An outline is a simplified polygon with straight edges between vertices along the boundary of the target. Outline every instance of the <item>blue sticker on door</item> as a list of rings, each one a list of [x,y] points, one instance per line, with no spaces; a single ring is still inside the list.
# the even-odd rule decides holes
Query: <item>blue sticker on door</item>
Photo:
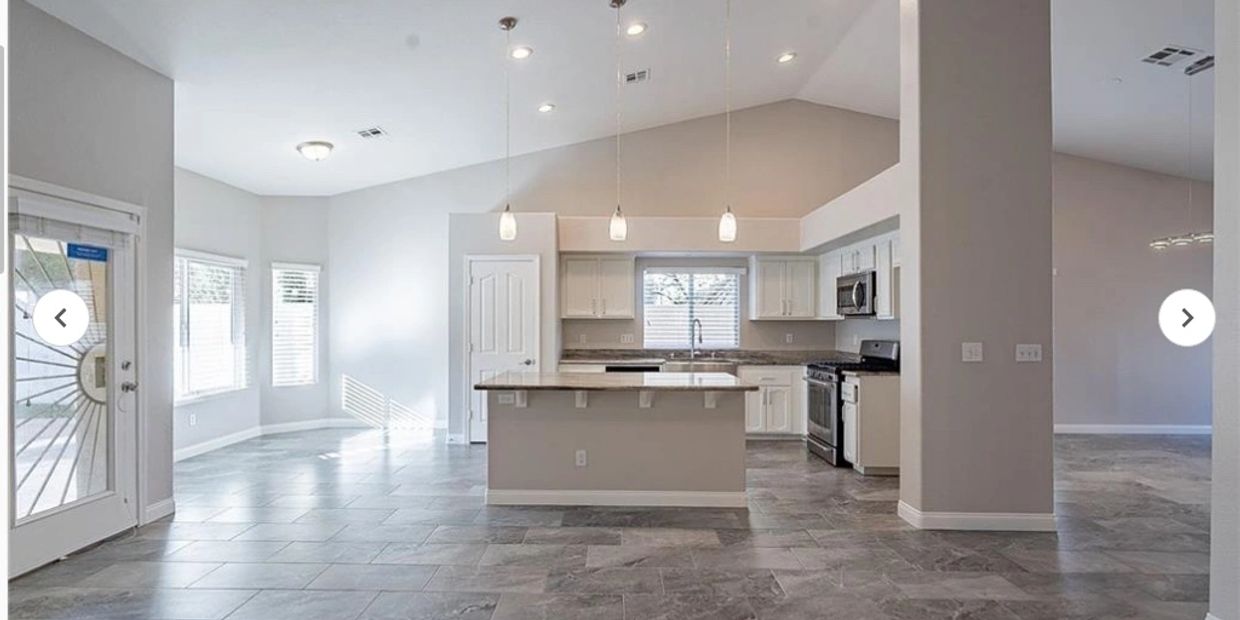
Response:
[[[103,247],[69,243],[66,252],[68,257],[78,259],[91,261],[106,262],[108,259],[108,249]]]

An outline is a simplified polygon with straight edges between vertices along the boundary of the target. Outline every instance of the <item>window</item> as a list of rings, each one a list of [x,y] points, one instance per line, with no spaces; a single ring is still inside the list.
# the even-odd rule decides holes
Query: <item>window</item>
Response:
[[[320,268],[316,265],[302,265],[275,263],[272,267],[272,385],[277,386],[297,386],[318,383],[318,287]]]
[[[174,362],[176,400],[185,400],[222,392],[244,389],[248,384],[248,360],[246,351],[245,314],[245,273],[247,264],[244,260],[189,251],[177,250],[174,271],[174,323],[177,327],[176,342],[177,349]]]
[[[740,270],[717,269],[703,270],[677,269],[647,269],[643,277],[644,347],[649,348],[682,349],[690,347],[691,326],[696,319],[701,321],[701,348],[737,348],[740,344]]]

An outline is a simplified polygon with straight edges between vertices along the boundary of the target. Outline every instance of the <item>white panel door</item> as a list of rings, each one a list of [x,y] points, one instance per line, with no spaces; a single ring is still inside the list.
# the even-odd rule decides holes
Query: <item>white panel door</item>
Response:
[[[597,315],[598,301],[598,275],[599,261],[594,258],[568,258],[563,260],[562,267],[563,272],[561,292],[562,318],[591,318]]]
[[[755,296],[754,313],[754,318],[778,318],[786,315],[786,298],[784,292],[786,262],[774,260],[759,260],[756,265],[755,284],[755,290],[751,294]]]
[[[471,389],[473,385],[505,372],[537,372],[539,368],[539,269],[536,259],[495,257],[469,258],[469,368],[470,388],[469,411],[469,442],[480,443],[486,441],[487,419],[486,392]]]
[[[766,395],[766,388],[755,391],[745,392],[745,399],[746,403],[745,412],[745,429],[746,433],[759,433],[763,432],[764,426]]]
[[[792,387],[780,387],[763,388],[767,395],[767,404],[764,423],[764,432],[771,433],[789,433],[793,432],[792,415]]]
[[[9,293],[13,301],[10,331],[12,409],[9,452],[12,476],[9,500],[9,574],[11,578],[137,525],[136,408],[135,263],[130,235],[61,221],[23,215],[11,236],[13,276]]]
[[[635,301],[635,280],[633,259],[624,257],[600,259],[598,264],[599,300],[597,315],[604,318],[633,318]]]
[[[816,261],[810,260],[788,261],[786,265],[786,281],[785,292],[787,300],[787,316],[798,318],[815,318],[817,298]]]

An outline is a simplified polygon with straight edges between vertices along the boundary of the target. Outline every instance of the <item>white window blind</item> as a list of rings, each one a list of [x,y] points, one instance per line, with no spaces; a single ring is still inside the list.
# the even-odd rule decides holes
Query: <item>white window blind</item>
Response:
[[[701,321],[701,348],[737,348],[740,344],[740,272],[736,270],[697,271],[681,270],[658,270],[650,269],[643,274],[644,347],[649,348],[682,349],[690,347],[691,326],[696,318]]]
[[[277,386],[293,386],[317,383],[318,371],[318,288],[320,268],[314,265],[277,264],[272,267],[273,298],[272,305],[272,385]]]
[[[246,264],[243,260],[194,252],[178,250],[175,261],[174,278],[174,323],[177,327],[175,364],[175,398],[182,400],[245,388],[248,384],[248,361],[246,349],[245,312]]]

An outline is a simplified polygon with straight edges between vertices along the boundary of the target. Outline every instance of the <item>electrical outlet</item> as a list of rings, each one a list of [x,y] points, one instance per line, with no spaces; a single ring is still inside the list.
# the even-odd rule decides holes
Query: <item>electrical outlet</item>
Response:
[[[587,451],[583,449],[578,449],[575,454],[575,463],[576,467],[586,467],[588,463],[587,458]]]
[[[794,335],[791,333],[786,333],[785,336],[785,343],[788,344],[792,344],[794,341]]]
[[[635,344],[635,338],[634,334],[628,333],[624,333],[626,334],[621,334],[620,339],[621,344]]]
[[[854,334],[852,338],[852,345],[859,349],[861,342],[861,335]]]
[[[962,362],[973,363],[978,363],[983,362],[983,344],[979,342],[964,342],[962,345]]]
[[[578,343],[581,344],[587,344],[587,335],[585,334],[579,334],[578,339]]]
[[[188,424],[192,427],[197,425],[197,418],[196,414],[190,414],[188,417]]]
[[[1042,362],[1042,348],[1040,344],[1016,344],[1015,360],[1022,363],[1029,362]]]
[[[513,405],[516,401],[516,397],[514,393],[508,392],[501,392],[498,396],[498,403],[502,405]]]

